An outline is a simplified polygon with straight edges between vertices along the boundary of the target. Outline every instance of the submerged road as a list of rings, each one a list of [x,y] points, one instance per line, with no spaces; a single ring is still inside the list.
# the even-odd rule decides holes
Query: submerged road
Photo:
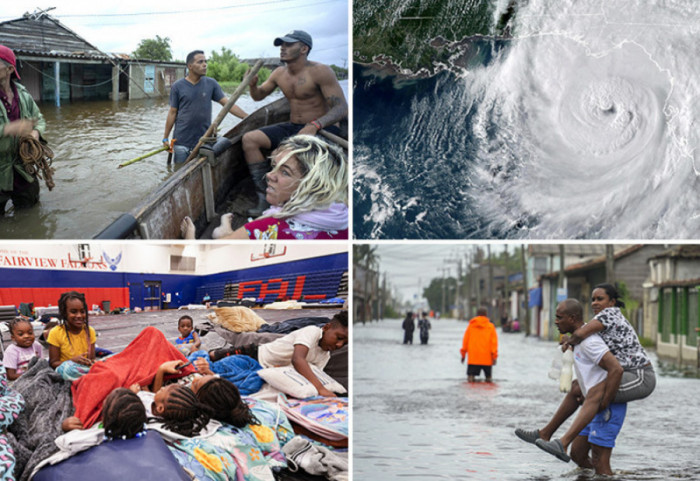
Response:
[[[558,354],[556,343],[516,334],[499,333],[499,359],[493,373],[494,383],[466,383],[465,365],[460,364],[459,348],[467,323],[450,320],[432,321],[429,345],[421,345],[416,331],[413,345],[402,345],[401,320],[386,320],[353,327],[353,479],[367,481],[416,479],[465,480],[583,480],[592,478],[576,470],[575,464],[562,462],[534,446],[520,440],[512,433],[516,427],[535,428],[544,425],[563,397],[557,382],[547,377],[552,361]],[[659,375],[656,391],[648,398],[629,404],[626,420],[612,455],[613,479],[621,481],[654,480],[700,480],[700,467],[697,462],[696,440],[700,425],[697,414],[697,404],[700,397],[700,380]]]

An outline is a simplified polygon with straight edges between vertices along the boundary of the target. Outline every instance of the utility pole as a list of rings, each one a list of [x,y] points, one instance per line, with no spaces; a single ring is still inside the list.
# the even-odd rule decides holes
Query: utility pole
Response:
[[[488,299],[489,303],[488,307],[489,311],[489,316],[491,319],[493,315],[492,311],[493,297],[494,299],[493,290],[493,267],[492,260],[491,245],[487,243],[488,265]]]
[[[456,263],[457,277],[456,281],[455,294],[455,298],[454,302],[457,309],[457,318],[460,318],[461,305],[460,296],[461,298],[460,289],[460,282],[462,275],[462,271],[461,258],[457,253],[455,256],[448,259],[445,259],[444,263]]]
[[[530,334],[529,302],[529,290],[527,272],[526,267],[525,246],[523,243],[521,246],[521,269],[523,273],[524,297],[524,308],[525,316],[523,321],[524,330],[526,337]]]
[[[464,315],[465,319],[471,319],[471,302],[473,290],[473,281],[472,276],[473,274],[471,266],[470,257],[470,250],[465,255],[465,284],[464,289],[465,306]]]
[[[614,246],[611,244],[606,244],[605,249],[606,247],[606,260],[605,264],[606,274],[606,280],[610,285],[615,285],[614,257]]]
[[[383,274],[383,279],[380,300],[381,298],[379,309],[379,318],[384,320],[384,316],[385,306],[387,302],[386,272],[386,270]]]
[[[505,257],[505,267],[504,290],[504,295],[505,299],[504,300],[505,305],[504,305],[506,317],[509,318],[510,306],[509,270],[508,266],[509,256],[508,251],[508,247],[507,243],[504,247]]]
[[[476,275],[476,281],[475,285],[476,293],[476,307],[477,309],[482,306],[481,295],[481,263],[479,263],[476,267],[477,270]]]
[[[461,290],[463,287],[463,282],[460,287],[460,283],[462,279],[462,265],[461,258],[457,258],[457,271],[458,271],[457,275],[456,292],[455,290],[456,296],[455,303],[457,307],[457,318],[458,320],[462,318],[462,309]]]
[[[442,294],[441,317],[445,317],[446,307],[446,274],[449,273],[450,268],[442,268],[443,275],[442,282]]]
[[[562,243],[559,246],[559,258],[560,263],[558,288],[564,288],[565,270],[565,247]]]

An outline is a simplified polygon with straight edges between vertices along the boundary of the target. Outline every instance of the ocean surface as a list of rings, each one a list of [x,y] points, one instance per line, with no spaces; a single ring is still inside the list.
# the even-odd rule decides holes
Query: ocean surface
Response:
[[[453,63],[432,78],[408,80],[388,75],[368,65],[354,65],[354,233],[360,239],[416,238],[527,239],[682,239],[700,237],[700,153],[698,149],[700,134],[700,66],[695,55],[700,38],[700,3],[690,0],[658,1],[536,0],[519,3],[509,38],[476,37],[461,42]]]
[[[533,429],[544,426],[565,395],[559,392],[559,383],[548,376],[554,359],[562,359],[558,344],[517,333],[501,333],[499,328],[499,357],[493,372],[493,383],[466,383],[466,366],[460,363],[459,349],[467,323],[449,319],[433,321],[428,345],[420,345],[416,332],[413,345],[404,345],[400,319],[353,325],[353,479],[365,481],[436,480],[515,481],[580,481],[598,479],[578,470],[573,462],[565,463],[516,437],[513,431],[518,427]],[[626,418],[610,458],[614,476],[603,478],[609,481],[659,481],[700,479],[696,441],[700,423],[697,413],[697,401],[700,397],[700,379],[676,377],[660,373],[654,353],[650,353],[657,370],[657,388],[648,398],[629,403]],[[557,432],[563,434],[568,422]]]

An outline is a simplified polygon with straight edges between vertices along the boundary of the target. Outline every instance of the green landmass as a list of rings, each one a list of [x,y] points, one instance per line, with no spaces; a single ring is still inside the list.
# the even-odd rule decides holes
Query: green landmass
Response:
[[[448,63],[451,52],[445,45],[475,35],[500,35],[501,20],[494,22],[495,1],[491,0],[354,0],[353,11],[354,61],[366,64],[372,63],[376,56],[389,57],[392,63],[415,72],[423,68],[432,73],[434,62]]]

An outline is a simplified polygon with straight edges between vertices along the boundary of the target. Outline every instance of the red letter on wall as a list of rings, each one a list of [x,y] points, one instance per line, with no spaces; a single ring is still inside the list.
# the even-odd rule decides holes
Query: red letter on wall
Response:
[[[247,282],[242,282],[239,284],[238,295],[239,300],[247,296],[243,295],[247,292],[254,293],[257,289],[255,287],[262,284],[262,281],[249,281]]]
[[[289,283],[288,281],[284,281],[280,278],[281,279],[271,279],[266,282],[268,283],[263,283],[261,288],[259,297],[263,299],[270,294],[276,294],[278,298],[286,298],[287,294]],[[273,288],[269,286],[274,283],[280,283],[279,288]]]
[[[292,297],[292,299],[296,300],[300,300],[302,296],[306,276],[304,275],[300,275],[302,276],[297,276],[295,287]]]

